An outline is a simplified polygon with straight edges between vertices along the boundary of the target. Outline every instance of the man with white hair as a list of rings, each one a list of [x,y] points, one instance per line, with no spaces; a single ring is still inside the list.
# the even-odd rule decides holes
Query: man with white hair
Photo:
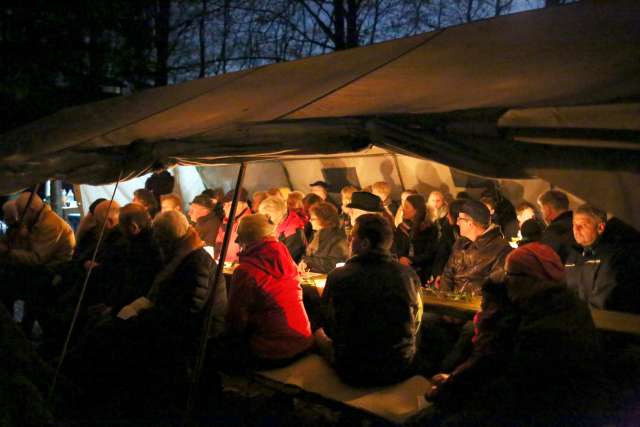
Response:
[[[22,225],[26,226],[27,234],[28,248],[24,249],[13,248],[8,243],[0,242],[0,256],[8,260],[10,264],[25,266],[52,266],[70,260],[75,246],[75,239],[72,228],[45,204],[39,196],[34,194],[31,203],[27,206],[31,193],[25,191],[16,200],[16,206],[19,214],[22,214]]]

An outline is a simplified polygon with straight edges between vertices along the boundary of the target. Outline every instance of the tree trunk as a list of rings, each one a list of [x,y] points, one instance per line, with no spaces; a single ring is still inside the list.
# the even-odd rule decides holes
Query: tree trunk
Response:
[[[471,22],[473,17],[473,6],[474,0],[467,0],[466,20],[466,22]]]
[[[206,29],[205,24],[207,12],[207,0],[202,0],[202,15],[199,21],[199,57],[200,61],[199,74],[199,78],[205,77],[206,73]]]
[[[343,0],[333,0],[333,17],[335,30],[334,33],[334,45],[336,51],[340,50],[344,50],[347,46],[345,35],[345,10]]]
[[[156,23],[156,35],[155,39],[156,55],[155,86],[166,86],[168,82],[168,70],[169,48],[170,24],[171,2],[170,0],[158,0],[157,6]]]
[[[226,74],[227,68],[227,43],[230,30],[230,0],[225,0],[223,8],[223,31],[221,45],[220,56],[221,72]]]
[[[359,46],[359,35],[357,21],[358,16],[359,12],[359,1],[355,0],[347,0],[348,8],[346,12],[346,27],[347,31],[346,36],[346,48],[351,48]]]

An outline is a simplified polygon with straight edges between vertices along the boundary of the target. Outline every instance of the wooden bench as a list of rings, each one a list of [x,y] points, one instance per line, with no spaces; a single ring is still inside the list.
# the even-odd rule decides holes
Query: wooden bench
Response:
[[[303,390],[311,395],[316,395],[367,412],[394,424],[401,424],[408,418],[429,405],[424,398],[424,393],[431,387],[429,381],[421,376],[414,376],[400,383],[391,386],[370,388],[357,388],[344,384],[330,365],[321,356],[314,354],[310,354],[286,367],[278,369],[258,372],[256,377],[268,384],[273,382],[290,386]]]

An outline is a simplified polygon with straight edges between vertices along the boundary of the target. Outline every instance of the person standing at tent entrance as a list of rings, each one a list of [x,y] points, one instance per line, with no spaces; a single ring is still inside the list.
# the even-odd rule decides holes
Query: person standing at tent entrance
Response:
[[[237,262],[240,249],[240,247],[236,241],[237,239],[237,230],[240,219],[252,213],[247,203],[247,191],[241,188],[238,195],[238,199],[235,218],[232,220],[233,222],[227,253],[225,258],[225,262]],[[233,189],[225,194],[223,201],[223,207],[225,216],[224,220],[219,229],[216,241],[216,253],[220,253],[221,250],[228,221],[234,194]]]
[[[573,235],[573,212],[569,210],[569,200],[567,195],[561,191],[551,190],[544,193],[539,196],[537,202],[540,208],[544,222],[547,226],[543,233],[540,241],[552,247],[560,257],[563,262],[566,262],[569,255],[577,244]]]
[[[567,285],[576,292],[581,299],[585,301],[592,307],[601,309],[640,313],[640,269],[637,264],[638,256],[640,252],[640,242],[631,240],[620,242],[614,241],[612,234],[607,232],[608,222],[606,212],[585,203],[577,208],[573,215],[573,234],[581,251],[574,251],[570,253],[565,265],[567,276]]]

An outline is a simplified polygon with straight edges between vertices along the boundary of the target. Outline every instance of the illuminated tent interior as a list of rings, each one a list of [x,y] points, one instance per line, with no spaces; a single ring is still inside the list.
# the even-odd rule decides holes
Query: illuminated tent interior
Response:
[[[79,184],[99,185],[143,175],[155,165],[211,165],[277,159],[287,179],[266,186],[289,184],[304,191],[311,180],[322,178],[321,169],[358,162],[345,154],[373,148],[380,156],[361,155],[362,160],[386,158],[393,166],[395,192],[401,187],[448,185],[448,192],[454,196],[457,186],[451,170],[508,180],[536,178],[536,187],[558,186],[640,227],[640,198],[631,196],[640,183],[640,3],[634,0],[584,1],[574,4],[504,16],[365,47],[187,82],[68,109],[0,136],[0,193],[12,192],[53,177]],[[450,177],[429,181],[443,164],[449,167]],[[226,176],[230,169],[226,167],[211,173]],[[300,164],[307,156],[318,159],[313,163]],[[339,158],[321,158],[330,154]],[[430,159],[422,163],[414,158]]]

